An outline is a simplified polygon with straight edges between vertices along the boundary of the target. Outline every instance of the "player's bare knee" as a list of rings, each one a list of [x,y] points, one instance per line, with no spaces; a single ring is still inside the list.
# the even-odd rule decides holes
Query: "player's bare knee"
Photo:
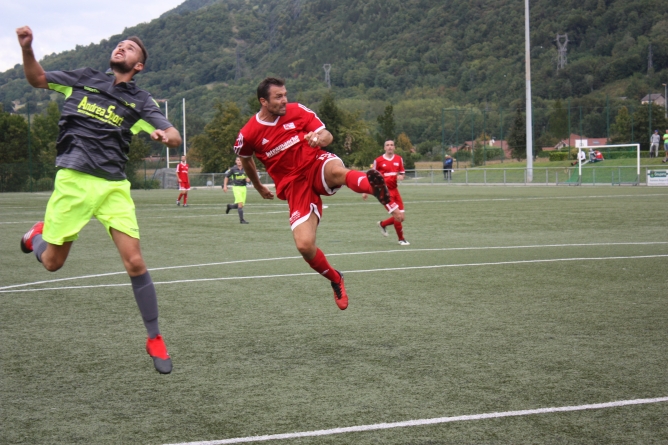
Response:
[[[55,260],[46,258],[42,258],[42,263],[45,269],[50,272],[54,272],[59,270],[64,264],[64,260],[60,260],[56,259]]]
[[[146,267],[141,254],[135,254],[124,258],[124,264],[127,271],[131,276],[135,276],[140,274],[144,271]]]
[[[297,249],[302,256],[306,259],[310,259],[315,256],[317,249],[314,243],[307,241],[296,241],[296,245]]]

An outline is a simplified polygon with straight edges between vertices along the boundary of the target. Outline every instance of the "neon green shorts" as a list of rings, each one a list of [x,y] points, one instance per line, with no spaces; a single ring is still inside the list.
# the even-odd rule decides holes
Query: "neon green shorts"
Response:
[[[247,195],[247,187],[245,186],[233,186],[232,188],[234,196],[234,202],[236,203],[240,203],[245,204]]]
[[[135,212],[135,206],[130,194],[130,184],[128,180],[118,181],[110,181],[73,170],[69,169],[60,169],[56,176],[54,192],[48,201],[44,221],[43,239],[49,243],[57,245],[76,240],[80,231],[90,220],[93,215],[103,224],[110,235],[110,229],[113,228],[134,238],[139,239],[139,232]]]

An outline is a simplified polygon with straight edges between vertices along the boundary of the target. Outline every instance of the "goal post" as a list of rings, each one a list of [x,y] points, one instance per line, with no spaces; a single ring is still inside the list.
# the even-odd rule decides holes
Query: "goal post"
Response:
[[[640,180],[640,144],[623,144],[601,145],[592,146],[584,145],[578,147],[578,183],[582,185],[583,179],[583,165],[588,164],[592,167],[603,167],[604,166],[611,170],[611,182],[615,183],[615,174],[614,169],[618,170],[617,183],[628,183],[639,184]],[[628,170],[635,166],[635,178],[631,181],[623,181],[622,176],[628,177],[628,175],[622,175],[622,169]],[[622,165],[624,159],[635,159],[635,165]],[[606,160],[615,162],[615,165],[610,165],[610,162],[603,164]],[[583,157],[581,153],[585,153]]]

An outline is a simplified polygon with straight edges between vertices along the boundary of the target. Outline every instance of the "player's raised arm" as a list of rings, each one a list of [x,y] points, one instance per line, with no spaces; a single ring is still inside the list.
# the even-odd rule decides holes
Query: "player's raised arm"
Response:
[[[264,199],[273,199],[274,195],[267,187],[261,184],[257,171],[255,163],[252,157],[240,157],[243,168],[254,187],[260,194]]]
[[[35,57],[32,48],[33,35],[32,30],[27,26],[16,29],[16,31],[19,43],[22,49],[23,62],[25,75],[30,85],[36,88],[48,88],[48,84],[45,72]]]

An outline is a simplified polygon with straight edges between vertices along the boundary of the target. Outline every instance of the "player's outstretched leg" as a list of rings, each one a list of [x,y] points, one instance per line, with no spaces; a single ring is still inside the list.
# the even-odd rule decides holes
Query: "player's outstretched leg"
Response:
[[[366,174],[368,180],[373,194],[378,200],[390,213],[398,208],[397,204],[392,202],[389,191],[386,185],[383,177],[381,173],[374,169],[370,169]]]
[[[33,225],[29,231],[25,233],[21,239],[20,245],[21,249],[24,253],[29,253],[33,252],[34,248],[33,242],[35,237],[43,233],[44,221],[39,221]]]
[[[331,284],[334,294],[334,298],[337,305],[341,310],[345,310],[348,305],[348,296],[345,287],[344,282],[344,278],[342,273],[336,270],[340,277],[340,282],[336,283],[332,281]]]

